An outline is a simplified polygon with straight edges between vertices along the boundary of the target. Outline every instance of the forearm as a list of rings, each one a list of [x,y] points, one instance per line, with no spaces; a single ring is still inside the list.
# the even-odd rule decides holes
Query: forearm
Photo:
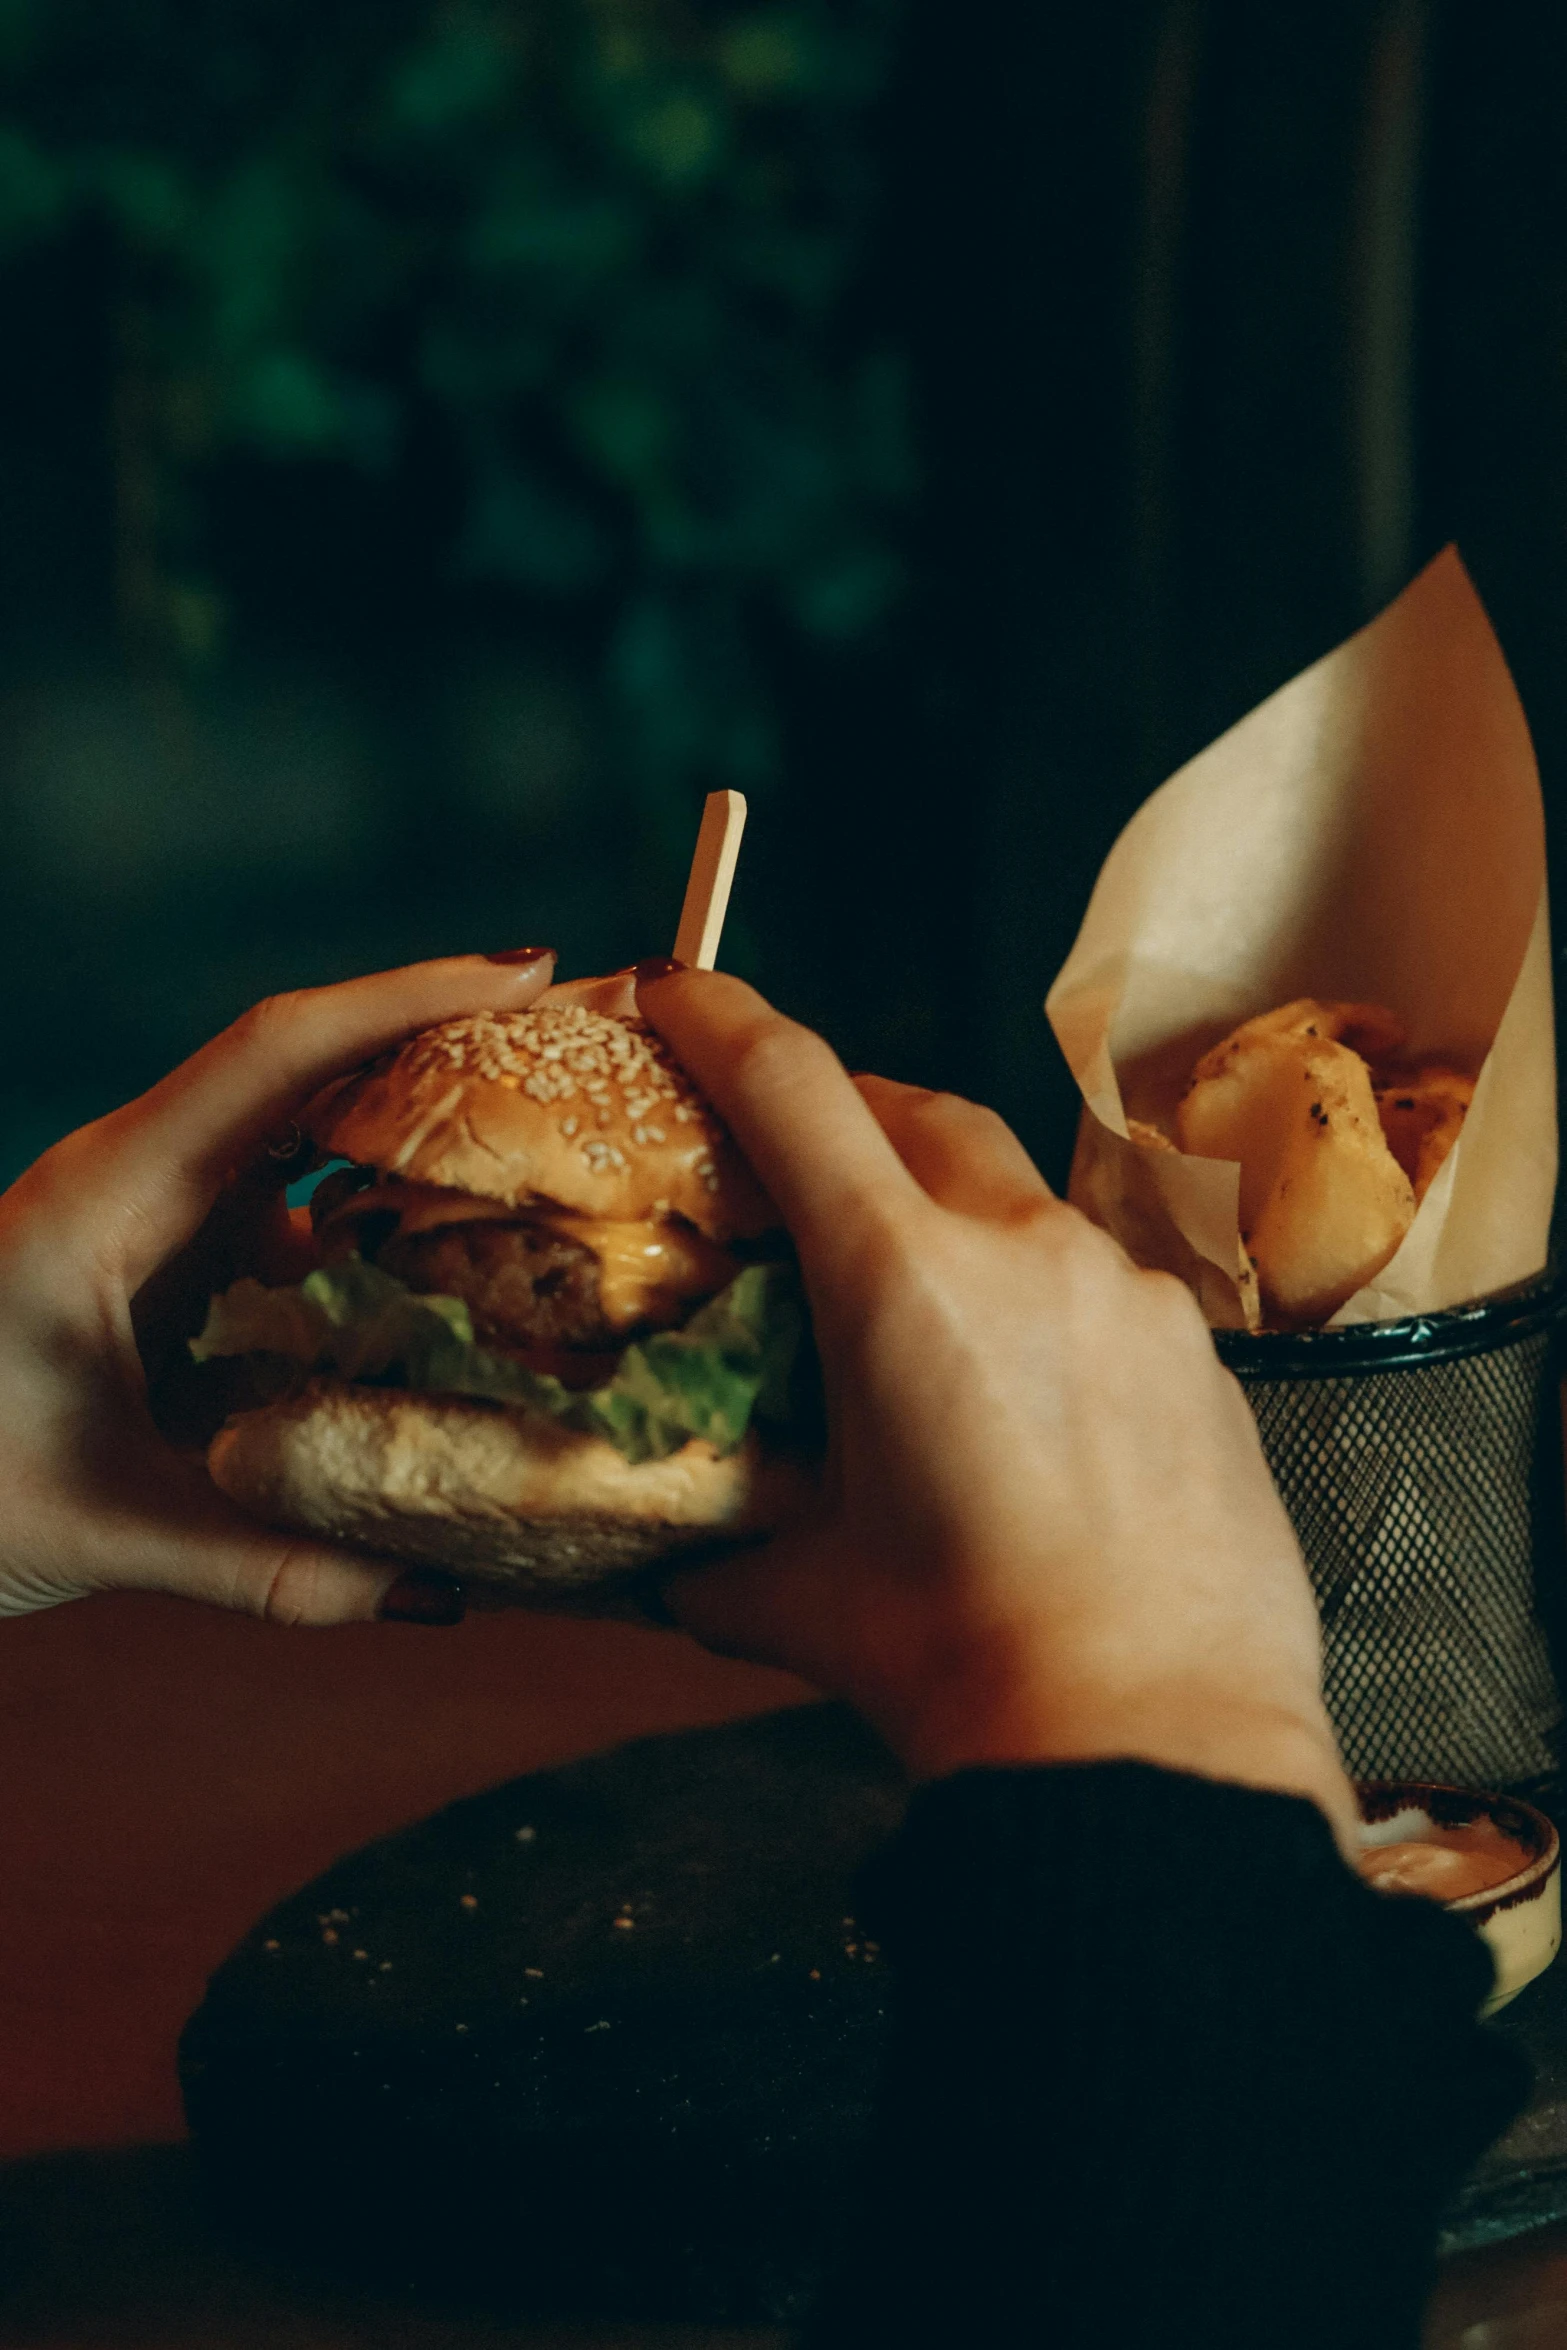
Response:
[[[1342,1865],[1326,1823],[1311,1804],[1131,1764],[973,1771],[922,1790],[867,1899],[897,1981],[898,2022],[877,2147],[846,2267],[811,2336],[814,2347],[966,2341],[1148,2350],[1199,2336],[1206,2349],[1397,2350],[1416,2341],[1440,2204],[1522,2095],[1515,2059],[1473,2023],[1489,1977],[1484,1949],[1431,1905],[1369,1895]]]

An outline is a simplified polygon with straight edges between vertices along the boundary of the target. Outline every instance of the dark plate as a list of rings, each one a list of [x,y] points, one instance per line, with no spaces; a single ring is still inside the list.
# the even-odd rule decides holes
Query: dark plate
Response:
[[[851,1714],[814,1706],[716,1730],[658,1738],[493,1790],[348,1858],[263,1920],[217,1975],[181,2046],[187,2111],[223,2215],[266,2247],[388,2293],[508,2311],[717,2323],[784,2323],[801,2316],[826,2273],[865,2152],[887,2030],[884,1968],[853,1923],[855,1873],[901,1818],[906,1795],[896,1766]],[[1490,2027],[1523,2044],[1537,2068],[1531,2107],[1473,2172],[1446,2219],[1445,2249],[1473,2246],[1567,2214],[1567,1970],[1556,1964]]]

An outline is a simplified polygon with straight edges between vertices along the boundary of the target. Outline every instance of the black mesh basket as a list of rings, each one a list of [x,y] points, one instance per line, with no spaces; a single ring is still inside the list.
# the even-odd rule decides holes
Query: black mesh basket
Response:
[[[1425,1778],[1493,1788],[1526,1784],[1556,1771],[1562,1707],[1552,1660],[1566,1588],[1556,1338],[1567,1286],[1555,1272],[1481,1303],[1426,1317],[1295,1336],[1215,1333],[1219,1353],[1241,1380],[1313,1579],[1324,1625],[1326,1697],[1349,1772],[1356,1778]]]

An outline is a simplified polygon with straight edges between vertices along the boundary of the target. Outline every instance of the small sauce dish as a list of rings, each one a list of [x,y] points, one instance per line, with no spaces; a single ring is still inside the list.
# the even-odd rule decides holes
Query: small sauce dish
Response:
[[[1492,1951],[1497,1979],[1481,2014],[1494,2015],[1550,1964],[1561,1944],[1560,1841],[1554,1824],[1532,1805],[1512,1796],[1423,1782],[1367,1782],[1357,1788],[1362,1821],[1359,1867],[1365,1880],[1384,1892],[1424,1894],[1477,1929]]]

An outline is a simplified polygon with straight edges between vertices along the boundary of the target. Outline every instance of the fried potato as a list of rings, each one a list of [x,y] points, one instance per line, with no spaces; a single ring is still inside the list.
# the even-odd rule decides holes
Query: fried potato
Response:
[[[1199,1061],[1176,1116],[1179,1146],[1190,1154],[1240,1162],[1240,1233],[1257,1272],[1266,1319],[1275,1327],[1303,1327],[1323,1322],[1392,1257],[1416,1212],[1413,1183],[1384,1138],[1365,1052],[1392,1053],[1403,1040],[1400,1025],[1383,1007],[1300,1000],[1243,1024]]]
[[[1433,1062],[1408,1073],[1380,1073],[1375,1093],[1379,1117],[1388,1146],[1411,1181],[1418,1206],[1460,1134],[1474,1091],[1475,1079],[1447,1066]]]
[[[1247,1022],[1207,1054],[1194,1071],[1194,1078],[1206,1072],[1241,1036],[1297,1035],[1343,1043],[1373,1066],[1398,1053],[1405,1040],[1404,1024],[1386,1007],[1375,1003],[1333,1001],[1307,998],[1295,1000]]]

